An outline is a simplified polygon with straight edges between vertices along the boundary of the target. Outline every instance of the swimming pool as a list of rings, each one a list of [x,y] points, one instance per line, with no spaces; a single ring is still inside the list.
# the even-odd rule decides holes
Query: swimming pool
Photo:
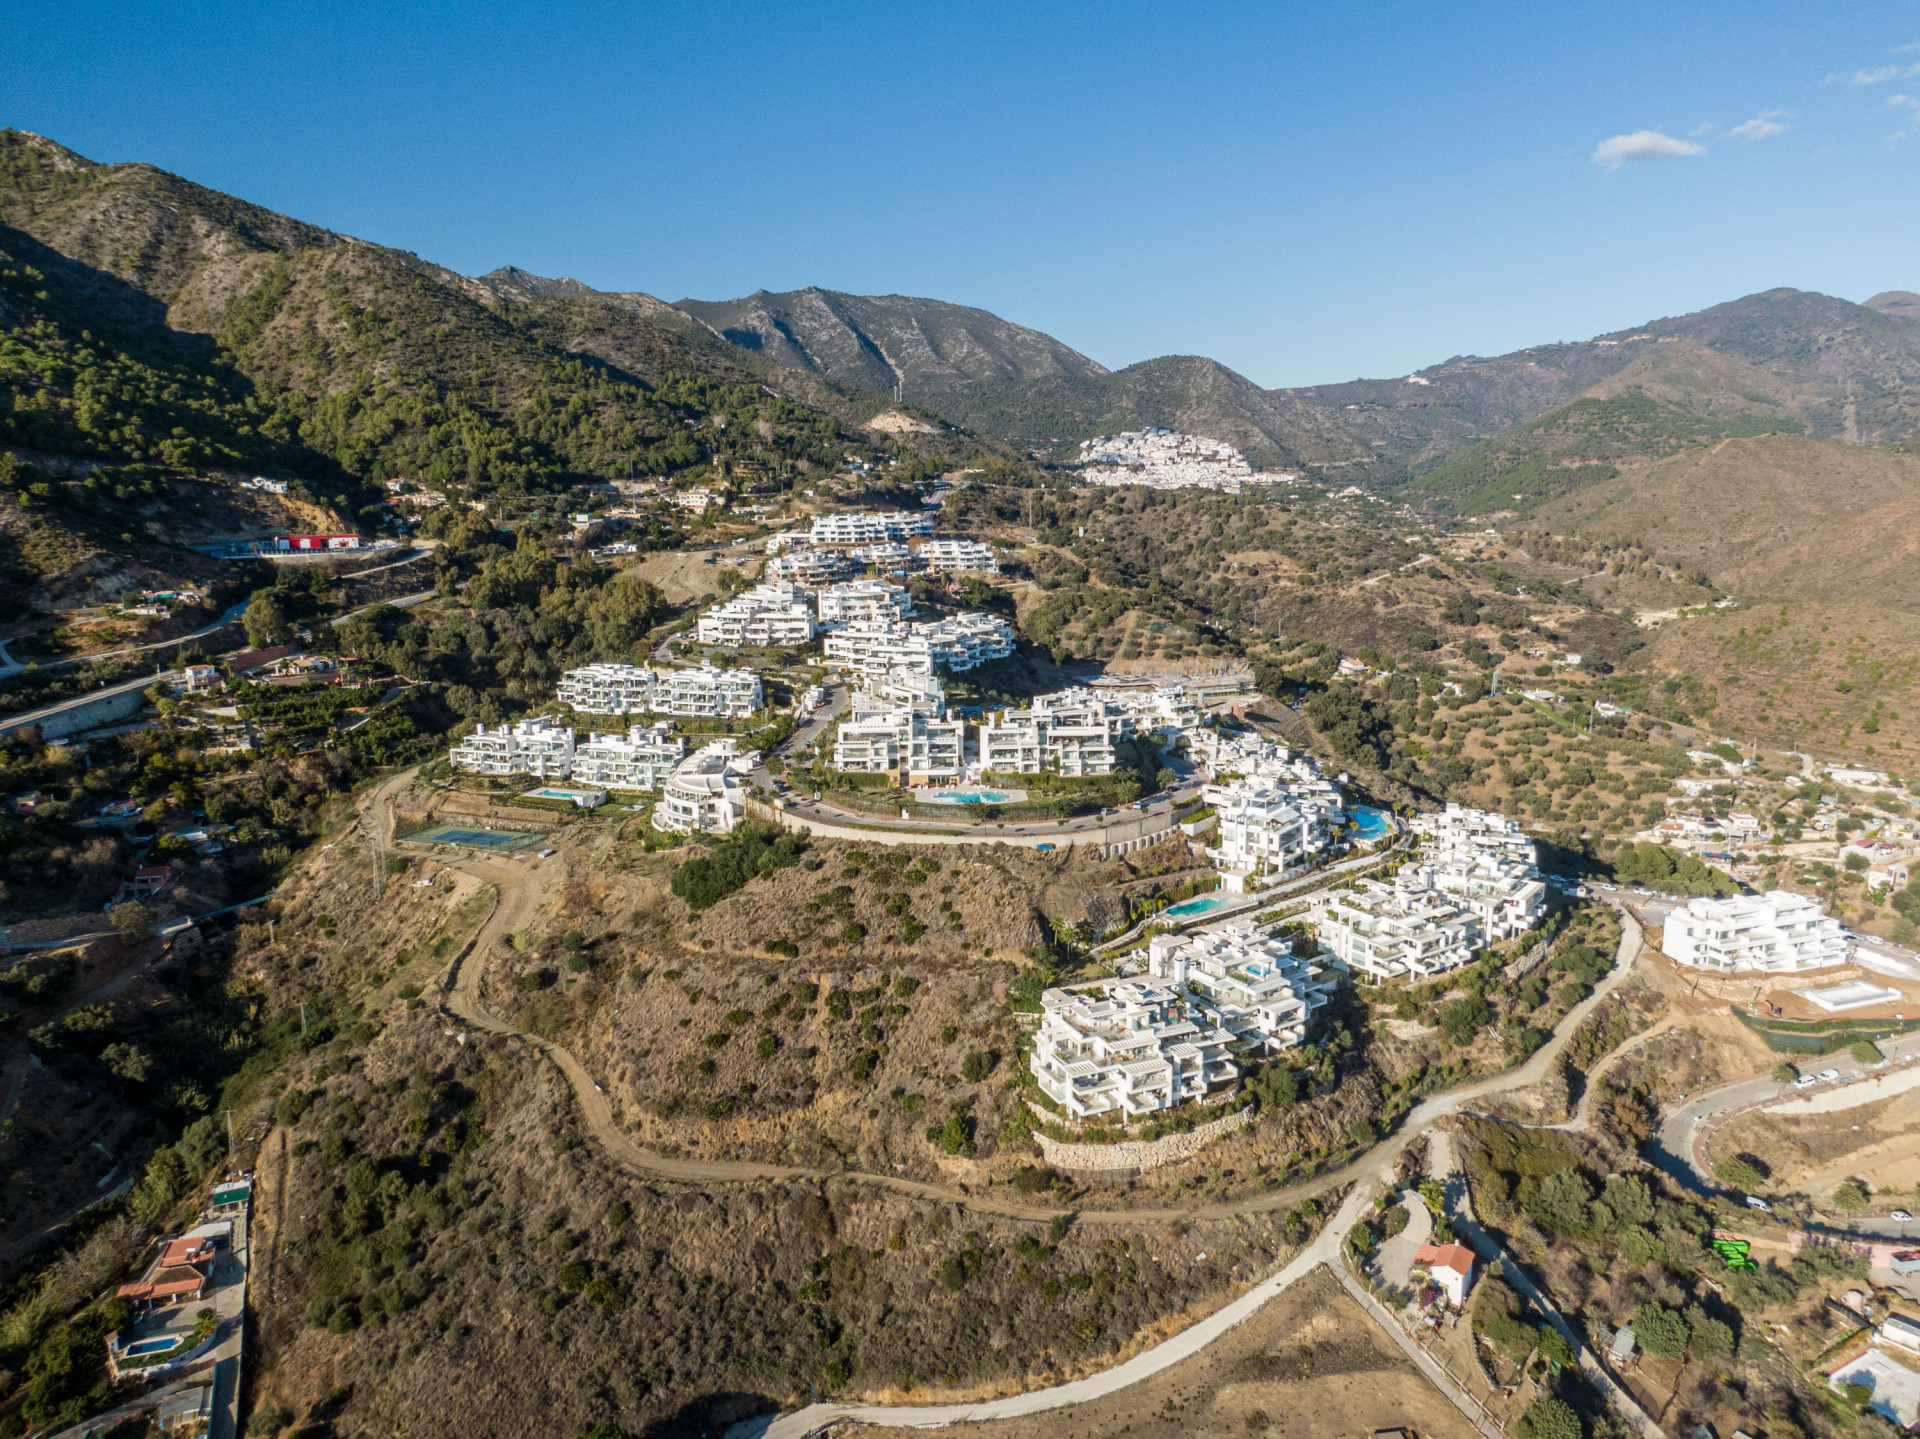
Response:
[[[966,805],[1007,803],[1011,797],[1007,792],[992,790],[973,791],[941,791],[929,793],[926,798],[926,803]]]
[[[1393,823],[1387,812],[1366,806],[1356,806],[1350,811],[1357,828],[1357,838],[1363,842],[1376,840],[1393,833]]]
[[[1164,912],[1166,916],[1174,918],[1187,918],[1207,914],[1227,906],[1244,897],[1216,892],[1191,899],[1171,906]]]
[[[178,1347],[183,1341],[180,1335],[162,1335],[137,1341],[125,1349],[124,1356],[128,1358],[164,1352]]]
[[[546,787],[523,793],[522,798],[529,798],[568,801],[580,808],[594,808],[606,802],[606,791],[560,787]]]

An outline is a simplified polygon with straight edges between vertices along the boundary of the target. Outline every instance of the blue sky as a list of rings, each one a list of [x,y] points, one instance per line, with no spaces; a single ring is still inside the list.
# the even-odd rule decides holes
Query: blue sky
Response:
[[[219,189],[476,274],[506,262],[603,287],[709,299],[814,284],[861,293],[916,293],[979,306],[1048,332],[1112,367],[1167,353],[1207,353],[1268,386],[1394,375],[1450,357],[1591,335],[1785,284],[1861,299],[1881,289],[1920,287],[1920,8],[1912,4],[1177,4],[642,4],[140,4],[54,2],[14,13],[0,55],[0,122],[40,131],[100,161],[147,160]]]

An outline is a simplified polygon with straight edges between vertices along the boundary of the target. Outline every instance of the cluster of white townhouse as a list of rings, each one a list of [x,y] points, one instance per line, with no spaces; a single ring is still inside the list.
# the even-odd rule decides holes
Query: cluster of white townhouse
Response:
[[[1349,887],[1319,892],[1310,901],[1310,920],[1321,940],[1343,963],[1380,981],[1404,978],[1423,980],[1467,964],[1483,942],[1479,918],[1453,896],[1433,886],[1417,866],[1405,866],[1390,883],[1363,877]]]
[[[985,772],[1032,774],[1049,771],[1073,777],[1111,774],[1116,764],[1115,742],[1132,733],[1132,719],[1116,704],[1082,687],[1033,698],[1025,710],[999,710],[980,726],[979,753],[981,767]]]
[[[1662,951],[1679,963],[1717,972],[1750,971],[1769,973],[1791,973],[1848,963],[1852,955],[1852,938],[1839,920],[1827,915],[1813,899],[1777,889],[1764,894],[1719,899],[1695,898],[1669,915],[1663,930]]]
[[[685,718],[748,719],[765,704],[761,680],[752,670],[709,667],[663,670],[618,663],[598,663],[565,672],[558,687],[557,698],[579,712],[596,715],[662,714]]]
[[[739,751],[735,740],[729,737],[714,740],[679,763],[665,781],[661,795],[652,812],[651,823],[661,832],[726,835],[745,815],[747,792],[745,778],[759,762],[759,751]]]
[[[762,583],[713,607],[700,616],[696,632],[699,643],[726,647],[753,646],[799,646],[810,642],[816,632],[812,594],[790,582]]]
[[[1546,914],[1546,886],[1536,867],[1536,847],[1517,822],[1495,813],[1449,804],[1444,812],[1417,816],[1409,824],[1421,841],[1416,868],[1430,887],[1448,894],[1474,914],[1487,941],[1511,938],[1536,927]]]
[[[974,611],[932,621],[909,622],[896,617],[854,622],[826,636],[823,646],[827,666],[872,675],[885,674],[899,667],[930,671],[943,664],[960,673],[1013,653],[1014,632],[1006,620]]]
[[[867,684],[853,696],[849,719],[840,725],[834,752],[834,768],[848,773],[891,774],[906,773],[909,784],[955,778],[967,768],[965,721],[947,718],[944,693],[938,679],[928,671],[901,668],[885,676],[869,676]]]
[[[1324,1005],[1337,980],[1337,966],[1325,954],[1303,961],[1284,943],[1260,935],[1250,924],[1189,936],[1158,935],[1150,945],[1148,978],[1106,980],[1091,987],[1047,990],[1029,1064],[1041,1088],[1072,1120],[1128,1120],[1228,1092],[1240,1078],[1235,1053],[1275,1053],[1301,1044],[1312,1012]]]

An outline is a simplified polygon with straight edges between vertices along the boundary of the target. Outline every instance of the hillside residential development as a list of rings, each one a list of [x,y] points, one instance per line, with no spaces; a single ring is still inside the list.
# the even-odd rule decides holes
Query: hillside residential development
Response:
[[[819,593],[817,599],[818,621],[822,629],[837,629],[856,622],[888,623],[910,617],[914,610],[913,600],[904,587],[878,580],[864,579],[830,586]]]
[[[1116,764],[1114,744],[1131,727],[1119,708],[1083,688],[1035,697],[1026,710],[1002,710],[980,728],[980,762],[986,772],[1031,774],[1049,770],[1071,777],[1111,774]]]
[[[1140,485],[1158,489],[1211,488],[1237,494],[1244,486],[1292,482],[1296,475],[1256,471],[1233,445],[1162,428],[1148,427],[1140,431],[1101,436],[1080,446],[1081,479],[1095,485]]]
[[[1354,881],[1352,887],[1314,894],[1309,905],[1310,921],[1322,942],[1343,962],[1379,981],[1405,977],[1423,980],[1467,964],[1483,940],[1478,919],[1470,909],[1431,884],[1424,874],[1411,866],[1402,870],[1391,883],[1365,878]]]
[[[1046,990],[1029,1065],[1043,1091],[1074,1121],[1111,1117],[1126,1120],[1226,1092],[1240,1075],[1230,1045],[1273,1053],[1299,1044],[1312,1011],[1324,1004],[1337,978],[1324,961],[1302,961],[1284,943],[1261,936],[1249,925],[1193,936],[1157,936],[1150,947],[1150,977],[1104,980],[1090,986]]]
[[[1537,926],[1546,914],[1546,887],[1536,868],[1536,847],[1514,819],[1449,803],[1444,813],[1415,816],[1409,825],[1421,838],[1418,869],[1429,887],[1448,894],[1474,914],[1486,941],[1512,938]]]
[[[1827,916],[1814,899],[1776,889],[1767,893],[1721,899],[1695,898],[1668,916],[1660,948],[1677,963],[1720,972],[1746,971],[1791,973],[1848,963],[1852,954],[1852,941],[1840,920]]]
[[[716,739],[681,762],[666,779],[661,798],[652,811],[651,824],[662,832],[728,835],[745,813],[746,789],[743,778],[759,763],[759,751],[738,752],[735,739]]]
[[[689,718],[749,718],[764,705],[760,676],[751,670],[706,667],[657,671],[641,666],[601,663],[565,672],[558,686],[557,698],[580,712],[597,715],[660,714]]]
[[[812,596],[792,583],[777,581],[756,586],[706,611],[699,619],[696,634],[700,643],[727,647],[789,645],[804,645],[814,637],[815,629]]]
[[[900,667],[930,671],[940,663],[959,673],[1013,653],[1014,635],[1006,620],[980,613],[966,613],[934,621],[910,622],[893,619],[854,622],[826,637],[823,645],[826,665],[867,674],[883,674]]]
[[[930,512],[895,512],[840,513],[819,516],[814,519],[809,537],[813,544],[858,545],[900,540],[933,533],[935,515]]]
[[[992,551],[987,545],[973,540],[944,538],[930,540],[910,552],[931,573],[954,572],[999,573],[999,567]]]
[[[575,735],[570,726],[556,726],[538,718],[496,728],[489,730],[484,724],[453,747],[448,756],[454,770],[494,776],[527,775],[539,778],[564,778],[571,774],[575,752]]]
[[[662,721],[650,726],[632,725],[626,735],[594,733],[588,741],[576,747],[570,778],[577,783],[600,785],[617,790],[656,791],[685,757],[685,740],[671,734],[671,723]]]

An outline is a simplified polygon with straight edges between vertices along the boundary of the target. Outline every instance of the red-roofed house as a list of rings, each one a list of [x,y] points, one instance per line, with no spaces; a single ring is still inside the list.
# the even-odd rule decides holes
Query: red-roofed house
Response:
[[[1426,1244],[1421,1246],[1414,1257],[1413,1268],[1427,1270],[1431,1279],[1445,1294],[1454,1308],[1464,1307],[1466,1291],[1471,1287],[1474,1259],[1472,1252],[1460,1243],[1442,1245]]]
[[[174,866],[171,860],[160,864],[145,866],[138,869],[130,880],[124,882],[121,893],[121,899],[136,899],[160,893],[172,883],[174,876]]]
[[[136,1304],[150,1307],[176,1304],[203,1297],[213,1274],[216,1247],[213,1237],[206,1235],[191,1235],[167,1240],[153,1267],[141,1281],[121,1286],[117,1292]]]

